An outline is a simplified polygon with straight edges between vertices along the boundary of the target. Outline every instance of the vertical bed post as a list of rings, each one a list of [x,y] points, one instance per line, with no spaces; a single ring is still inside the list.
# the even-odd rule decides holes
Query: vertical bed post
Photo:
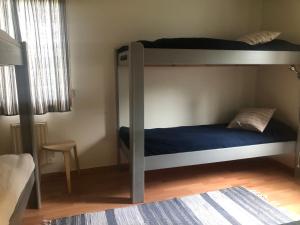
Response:
[[[116,104],[116,125],[117,131],[116,129],[117,139],[117,164],[120,170],[121,166],[121,150],[119,133],[120,125],[120,115],[119,104],[120,106],[119,97],[120,92],[119,89],[119,73],[118,52],[119,51],[115,50],[115,56],[114,54],[115,64],[115,82],[116,94],[115,98]]]
[[[35,165],[34,176],[35,174],[35,183],[33,187],[29,201],[29,206],[37,209],[41,207],[41,198],[39,177],[37,152],[36,151],[34,143],[34,120],[32,104],[30,88],[30,84],[28,66],[27,52],[27,48],[26,43],[23,42],[21,48],[22,46],[22,51],[23,65],[16,66],[16,82],[17,86],[18,102],[20,118],[21,135],[22,139],[22,145],[24,153],[28,153],[32,155]]]
[[[296,154],[295,161],[295,173],[294,171],[295,177],[296,179],[300,179],[300,125],[298,124],[297,139],[295,154]],[[298,123],[300,122],[300,111],[297,113],[299,114],[298,117],[299,117],[298,121],[299,121]]]
[[[134,42],[129,45],[129,63],[130,95],[130,143],[131,165],[131,176],[132,181],[131,186],[131,198],[133,203],[139,203],[144,202],[144,172],[145,168],[144,149],[144,46],[140,43]]]
[[[296,148],[295,155],[296,153],[295,162],[295,178],[300,179],[300,89],[298,91],[298,124],[297,139]],[[300,87],[300,77],[298,73],[298,83],[299,89]]]

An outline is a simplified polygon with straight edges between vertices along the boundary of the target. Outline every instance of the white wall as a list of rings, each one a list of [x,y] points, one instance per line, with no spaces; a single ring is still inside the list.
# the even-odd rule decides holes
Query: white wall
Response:
[[[257,102],[261,105],[269,105],[277,108],[278,112],[274,115],[278,118],[287,123],[296,129],[298,125],[299,93],[299,82],[296,77],[295,73],[290,72],[287,66],[282,66],[278,67],[264,67],[260,69],[257,80]],[[299,27],[300,16],[299,12],[300,6],[300,0],[265,0],[263,3],[262,29],[283,32],[279,38],[300,44],[300,25]],[[280,159],[284,163],[290,166],[294,165],[294,156],[288,156]]]
[[[298,87],[298,81],[295,74],[288,70],[287,66],[282,66],[278,67],[261,67],[257,81],[257,101],[263,104],[271,104],[278,107],[280,111],[277,116],[288,123],[296,129],[298,125],[298,105],[299,103],[298,98],[299,94]],[[300,29],[299,25],[300,17],[299,11],[300,7],[300,1],[296,0],[264,0],[263,4],[262,23],[262,29],[278,31],[283,32],[279,38],[300,44]]]
[[[282,32],[280,38],[291,41],[291,42],[300,43],[300,35],[299,20],[300,16],[299,14],[300,4],[300,0],[264,0],[263,2],[262,25],[262,29],[277,30]]]
[[[194,0],[153,0],[149,1],[143,0],[88,0],[68,0],[67,15],[69,30],[71,61],[71,78],[76,94],[73,111],[69,113],[56,113],[38,117],[38,119],[48,121],[51,140],[74,138],[78,144],[80,161],[83,168],[111,165],[115,163],[116,150],[114,69],[113,54],[116,47],[133,40],[146,39],[151,40],[162,37],[194,37],[199,36],[234,39],[243,34],[254,31],[259,30],[261,21],[262,0],[225,0]],[[198,122],[202,123],[227,119],[233,108],[237,108],[243,101],[249,103],[253,97],[253,85],[256,76],[249,77],[252,73],[256,74],[256,70],[235,68],[172,68],[164,69],[157,73],[157,68],[151,68],[147,73],[147,101],[156,106],[151,109],[146,104],[147,114],[147,125],[168,126],[183,122],[187,124]],[[1,118],[0,130],[3,135],[0,140],[1,152],[9,148],[9,123],[16,118]],[[61,155],[57,155],[55,163],[45,168],[45,172],[57,171],[62,169]],[[153,110],[161,107],[164,109],[163,121]],[[159,77],[163,77],[160,83],[154,83]],[[232,85],[238,79],[240,85]],[[228,100],[235,96],[234,102]],[[219,94],[225,94],[226,98]],[[237,96],[233,95],[236,90]],[[167,90],[163,85],[167,85]]]
[[[256,101],[257,105],[261,106],[265,106],[274,107],[277,109],[274,115],[274,117],[284,122],[295,129],[297,128],[298,124],[299,93],[298,88],[299,87],[298,80],[296,74],[290,71],[287,66],[273,66],[269,67],[261,67],[258,71],[257,83],[256,88]]]
[[[242,67],[235,66],[233,67],[146,67],[145,72],[145,128],[169,127],[198,124],[210,124],[228,122],[241,107],[249,107],[255,105],[255,92],[257,69],[256,67]],[[128,72],[121,69],[120,83],[122,86],[122,90],[120,94],[121,102],[120,108],[121,122],[121,126],[128,126],[129,122],[128,78]]]

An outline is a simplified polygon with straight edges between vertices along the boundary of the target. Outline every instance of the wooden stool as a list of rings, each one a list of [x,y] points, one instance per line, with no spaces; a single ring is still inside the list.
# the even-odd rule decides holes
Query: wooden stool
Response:
[[[78,157],[77,153],[77,149],[75,141],[69,140],[71,141],[66,141],[58,143],[48,144],[46,144],[42,146],[42,150],[48,151],[59,152],[63,153],[64,157],[65,170],[67,181],[67,185],[68,191],[70,194],[72,190],[71,185],[71,164],[70,166],[71,152],[73,148],[75,160],[78,174],[80,174],[80,169]]]

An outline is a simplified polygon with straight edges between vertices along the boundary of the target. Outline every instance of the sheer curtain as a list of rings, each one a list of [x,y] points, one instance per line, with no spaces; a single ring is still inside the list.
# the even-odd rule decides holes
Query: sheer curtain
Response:
[[[68,53],[65,18],[65,0],[0,0],[6,2],[6,9],[8,14],[11,7],[10,15],[2,19],[8,22],[10,28],[14,24],[16,37],[19,37],[22,41],[26,41],[28,46],[28,56],[32,98],[35,114],[43,114],[49,112],[61,112],[70,111],[71,107],[70,90],[70,83],[68,59]],[[0,80],[1,84],[6,84],[3,90],[1,86],[1,95],[6,96],[3,102],[1,96],[0,113],[7,115],[17,115],[16,86],[14,82],[14,76],[11,68],[0,72],[12,79],[8,81],[4,82]],[[15,4],[13,8],[11,2]],[[13,16],[11,12],[16,12]]]

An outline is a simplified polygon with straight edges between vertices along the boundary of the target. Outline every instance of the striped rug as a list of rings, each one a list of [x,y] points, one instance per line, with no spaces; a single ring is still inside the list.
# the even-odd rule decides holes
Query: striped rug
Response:
[[[181,198],[177,198],[165,201],[144,204],[123,208],[113,209],[95,213],[90,213],[64,218],[53,220],[49,223],[52,225],[238,225],[242,224],[257,225],[271,225],[289,223],[296,219],[289,216],[281,210],[272,206],[262,198],[250,191],[242,187],[234,187],[230,188]]]

